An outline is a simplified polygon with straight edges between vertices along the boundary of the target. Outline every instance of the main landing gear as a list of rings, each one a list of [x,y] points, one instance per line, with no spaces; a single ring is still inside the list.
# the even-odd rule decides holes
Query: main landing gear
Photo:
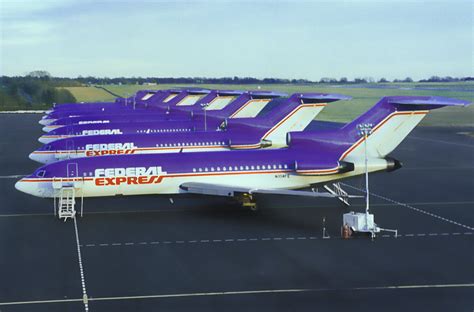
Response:
[[[243,193],[243,194],[239,196],[238,201],[244,208],[248,208],[252,211],[257,211],[257,204],[252,194],[248,193]]]

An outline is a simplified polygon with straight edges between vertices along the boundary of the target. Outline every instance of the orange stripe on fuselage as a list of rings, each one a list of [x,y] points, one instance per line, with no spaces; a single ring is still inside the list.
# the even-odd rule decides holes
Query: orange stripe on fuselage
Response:
[[[222,172],[223,171],[217,172],[213,172],[191,173],[181,173],[171,174],[160,176],[161,179],[168,178],[184,177],[203,176],[216,176],[220,175],[224,176],[231,175],[259,174],[270,174],[291,172],[294,170],[288,169],[281,169],[283,170],[261,171],[244,171]],[[26,182],[51,182],[55,181],[60,182],[89,181],[93,181],[94,179],[101,178],[105,177],[85,177],[83,178],[80,177],[76,178],[62,178],[64,179],[55,178],[35,179],[37,178],[28,179],[26,178],[19,181]],[[115,175],[114,178],[118,178]]]

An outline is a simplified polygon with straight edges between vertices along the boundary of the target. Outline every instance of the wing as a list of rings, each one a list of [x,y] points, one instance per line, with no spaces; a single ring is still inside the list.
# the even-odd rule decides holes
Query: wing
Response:
[[[341,197],[340,195],[336,195],[324,192],[299,191],[297,190],[275,189],[247,188],[234,186],[215,184],[202,183],[194,182],[187,182],[180,185],[181,190],[188,193],[208,195],[221,196],[227,196],[232,197],[242,193],[251,194],[272,194],[294,196],[317,197],[334,198]],[[354,197],[350,195],[346,197]]]

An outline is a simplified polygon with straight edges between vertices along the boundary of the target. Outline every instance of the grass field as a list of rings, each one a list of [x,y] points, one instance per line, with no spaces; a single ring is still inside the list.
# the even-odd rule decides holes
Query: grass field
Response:
[[[191,87],[196,87],[214,89],[232,89],[255,90],[259,89],[285,92],[289,94],[300,92],[309,92],[340,93],[352,96],[354,100],[348,101],[341,101],[330,105],[318,116],[318,120],[325,120],[341,122],[348,122],[366,110],[378,101],[382,96],[399,95],[423,95],[442,96],[456,98],[470,101],[474,101],[474,83],[470,82],[466,83],[430,83],[422,84],[418,83],[402,84],[396,84],[404,87],[406,89],[384,89],[357,87],[347,87],[312,85],[274,84],[270,85],[216,85],[207,84],[191,85],[170,85],[166,84],[153,86],[129,85],[104,85],[103,87],[117,94],[124,96],[134,94],[136,91],[144,89],[161,89]],[[434,111],[425,118],[421,125],[430,126],[470,126],[474,127],[474,105],[467,107],[444,108]],[[437,90],[418,90],[408,89],[416,86],[430,88],[446,88],[454,89],[457,91]],[[97,98],[97,100],[111,99],[106,93],[103,98]],[[394,86],[394,84],[385,84],[385,86]],[[86,101],[83,99],[78,97],[78,101]],[[472,92],[460,91],[457,90],[466,90]]]
[[[94,87],[68,87],[64,88],[71,92],[78,102],[87,102],[108,101],[113,101],[116,97],[105,91],[105,90]]]

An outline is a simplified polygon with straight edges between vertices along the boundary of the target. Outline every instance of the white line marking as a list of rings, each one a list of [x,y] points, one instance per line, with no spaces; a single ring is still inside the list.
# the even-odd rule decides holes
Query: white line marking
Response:
[[[304,240],[315,240],[319,238],[312,236],[310,237],[289,237],[283,238],[279,237],[269,238],[252,238],[248,239],[244,238],[232,239],[224,239],[202,240],[193,240],[161,241],[141,242],[135,243],[136,242],[119,243],[102,243],[79,245],[82,247],[93,247],[124,246],[144,245],[151,244],[149,245],[170,244],[184,244],[188,243],[191,244],[200,242],[205,243],[233,242],[265,241],[280,241],[285,240],[289,241]],[[473,235],[473,232],[459,232],[449,233],[443,232],[445,233],[417,233],[399,234],[398,237],[425,237],[446,236]],[[384,234],[377,237],[384,238],[389,238],[396,237],[388,234]],[[337,236],[335,237],[331,237],[331,239],[343,239]]]
[[[0,176],[0,179],[13,179],[22,178],[26,176],[27,175],[7,175],[5,176]]]
[[[458,146],[469,147],[474,148],[474,145],[460,143],[452,142],[447,141],[439,140],[424,138],[413,136],[409,136],[408,139],[413,139],[418,140],[429,141],[433,142],[446,144]]]
[[[46,110],[17,110],[13,111],[1,111],[0,114],[41,114],[46,112]]]
[[[77,221],[76,217],[73,218],[74,224],[77,248],[78,258],[82,288],[83,294],[82,303],[83,301],[85,312],[89,311],[88,303],[89,299],[87,295],[84,272],[81,253],[80,243],[78,231]]]
[[[419,289],[442,288],[469,288],[474,287],[474,283],[468,283],[464,284],[436,284],[414,285],[395,285],[367,287],[339,288],[315,288],[275,289],[251,290],[229,291],[207,292],[185,293],[163,294],[132,296],[103,297],[89,298],[89,301],[103,301],[126,300],[131,300],[165,298],[197,297],[212,296],[229,296],[262,294],[275,293],[291,293],[314,292],[350,291],[390,290],[397,289]],[[79,302],[83,299],[77,299],[72,299],[47,300],[27,301],[0,302],[0,306],[35,304],[62,303],[69,302]]]
[[[418,212],[444,221],[453,224],[463,227],[470,230],[474,230],[474,227],[473,227],[451,220],[445,218],[440,216],[421,209],[420,208],[416,208],[407,204],[402,203],[380,195],[370,192],[371,195],[392,203],[405,207]],[[341,184],[348,187],[359,191],[365,193],[365,191],[361,189],[348,184],[344,183],[341,182]]]
[[[470,166],[436,166],[438,167],[433,166],[434,167],[405,167],[402,169],[407,170],[416,170],[414,171],[421,170],[473,170],[474,168],[474,167]]]

